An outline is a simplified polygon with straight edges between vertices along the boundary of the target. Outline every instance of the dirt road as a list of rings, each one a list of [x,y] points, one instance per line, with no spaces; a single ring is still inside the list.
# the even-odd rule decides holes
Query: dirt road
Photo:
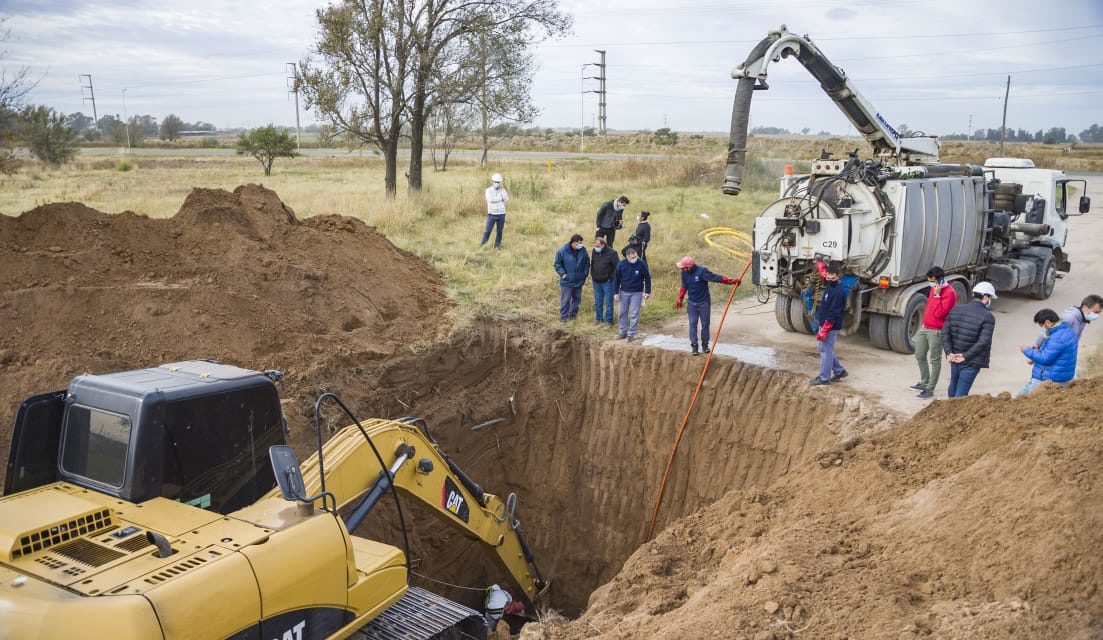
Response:
[[[1092,212],[1071,220],[1068,247],[1072,265],[1071,272],[1058,282],[1053,295],[1047,302],[1005,293],[991,306],[997,322],[990,368],[981,372],[972,388],[972,394],[1015,393],[1029,380],[1030,369],[1017,346],[1030,343],[1039,333],[1031,318],[1038,309],[1049,307],[1059,312],[1081,300],[1088,293],[1103,293],[1103,177],[1085,176],[1088,180],[1088,194],[1093,200]],[[818,360],[815,339],[810,336],[785,332],[775,323],[773,301],[762,305],[751,299],[732,306],[717,353],[779,368],[806,373],[811,378],[817,370]],[[837,353],[850,374],[845,385],[880,396],[884,405],[911,415],[926,406],[927,401],[916,399],[908,386],[918,381],[918,370],[913,356],[875,349],[864,331],[839,340]],[[664,325],[661,335],[649,336],[644,343],[689,351],[685,318]],[[1089,326],[1083,334],[1080,346],[1081,359],[1103,340],[1103,320],[1096,326]],[[949,378],[949,366],[944,364],[935,397],[944,399]],[[712,326],[715,332],[723,302],[715,304]],[[812,391],[830,393],[834,386]]]

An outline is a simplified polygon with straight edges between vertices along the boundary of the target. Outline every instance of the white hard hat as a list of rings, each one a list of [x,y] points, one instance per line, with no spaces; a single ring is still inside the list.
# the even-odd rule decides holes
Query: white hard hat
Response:
[[[500,173],[494,173],[491,177],[491,181],[497,183],[503,182],[502,181],[502,177]]]
[[[996,291],[992,283],[986,281],[982,281],[974,286],[972,290],[974,294],[988,295],[993,299],[997,299]]]

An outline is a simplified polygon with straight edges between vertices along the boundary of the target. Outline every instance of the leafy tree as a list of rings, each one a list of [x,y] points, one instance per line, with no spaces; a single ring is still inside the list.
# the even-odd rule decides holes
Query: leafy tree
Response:
[[[17,169],[20,163],[15,153],[18,128],[18,113],[23,104],[23,100],[36,83],[29,78],[30,70],[27,66],[11,69],[0,63],[0,173],[11,174]],[[6,42],[10,36],[10,30],[3,27],[8,18],[2,17],[0,21],[0,43]],[[8,51],[0,49],[0,62],[8,56]]]
[[[247,134],[243,133],[239,136],[236,147],[237,154],[254,156],[262,165],[265,176],[270,176],[271,168],[275,158],[280,157],[293,158],[297,156],[295,139],[288,133],[270,124],[264,127],[255,129]]]
[[[503,65],[517,66],[520,73],[532,66],[530,48],[546,34],[550,36],[568,33],[572,19],[559,11],[557,0],[428,0],[407,5],[406,17],[415,57],[409,103],[411,155],[409,173],[409,187],[418,191],[422,185],[422,156],[425,126],[435,102],[466,101],[463,94],[475,89],[480,93],[489,93],[502,82],[491,82],[489,70],[496,69],[495,78],[505,78],[500,70]],[[528,101],[528,91],[531,84],[523,77],[512,81],[510,85],[514,100],[519,106]],[[514,109],[508,107],[500,117],[514,113]],[[477,69],[480,77],[474,77],[468,72]],[[494,57],[494,68],[487,63]]]
[[[169,114],[163,120],[160,127],[160,139],[165,140],[174,141],[180,137],[180,133],[183,129],[184,123],[179,117],[174,114]]]
[[[1079,136],[1080,140],[1084,142],[1092,142],[1094,143],[1103,142],[1103,128],[1098,124],[1094,124],[1082,131]]]
[[[341,0],[316,11],[319,29],[314,48],[317,57],[301,60],[295,84],[304,98],[308,109],[313,109],[333,127],[336,135],[349,135],[361,144],[372,144],[382,152],[385,170],[385,187],[387,196],[393,198],[396,192],[398,143],[407,120],[408,86],[411,81],[413,41],[408,28],[408,14],[412,9],[413,0]]]
[[[671,146],[676,145],[678,140],[678,134],[669,128],[665,127],[656,130],[653,135],[655,143],[660,145]]]
[[[19,131],[19,140],[35,157],[46,163],[57,166],[69,161],[76,155],[80,138],[79,134],[71,129],[65,116],[46,106],[26,107],[20,114]]]
[[[68,127],[75,132],[82,135],[86,130],[94,125],[94,121],[92,117],[84,115],[81,111],[67,115],[66,118],[66,122]]]

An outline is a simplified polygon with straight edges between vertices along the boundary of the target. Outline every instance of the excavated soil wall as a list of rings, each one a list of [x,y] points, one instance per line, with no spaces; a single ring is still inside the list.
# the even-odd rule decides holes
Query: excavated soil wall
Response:
[[[572,616],[582,611],[592,590],[613,577],[630,554],[643,542],[661,478],[679,424],[705,360],[684,354],[615,343],[598,344],[554,332],[530,331],[523,335],[505,325],[488,323],[459,333],[421,353],[387,362],[372,377],[367,403],[384,416],[413,412],[428,419],[435,437],[466,471],[492,493],[516,492],[520,500],[519,514],[542,571],[553,580],[551,604]],[[715,359],[671,472],[656,530],[736,489],[766,488],[798,463],[852,435],[891,425],[894,417],[873,402],[859,397],[810,390],[802,377],[721,358]],[[482,550],[459,542],[445,528],[420,532],[414,553],[424,564],[422,573],[452,582],[474,584],[500,578],[484,573]],[[505,420],[474,431],[470,427],[498,418]]]

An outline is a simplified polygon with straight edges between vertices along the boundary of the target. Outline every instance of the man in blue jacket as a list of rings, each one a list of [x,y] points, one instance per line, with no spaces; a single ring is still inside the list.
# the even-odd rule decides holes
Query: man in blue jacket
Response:
[[[846,303],[846,292],[839,282],[839,268],[835,265],[828,265],[824,272],[825,286],[819,306],[815,314],[815,319],[820,327],[817,336],[820,359],[819,375],[810,381],[810,386],[817,386],[839,381],[849,375],[835,354],[835,347],[838,331],[842,326]]]
[[[998,297],[991,282],[981,282],[973,287],[973,300],[967,304],[957,305],[949,314],[941,331],[942,348],[951,367],[951,375],[948,391],[948,398],[967,396],[980,370],[989,366],[995,318],[988,309],[992,301]]]
[[[1035,314],[1034,321],[1044,330],[1044,336],[1039,346],[1034,347],[1020,346],[1024,356],[1034,364],[1030,380],[1017,395],[1026,395],[1043,382],[1050,381],[1064,386],[1075,377],[1079,338],[1073,328],[1062,320],[1053,309],[1043,309]]]
[[[590,263],[589,255],[583,245],[583,239],[581,235],[575,233],[568,242],[557,250],[554,262],[555,271],[559,274],[560,294],[560,321],[564,322],[574,319],[578,314],[582,293],[582,288],[588,276]]]
[[[640,310],[644,301],[650,297],[651,289],[651,277],[646,262],[640,259],[635,249],[628,247],[625,251],[625,259],[619,262],[614,273],[614,300],[619,300],[619,332],[617,337],[632,342],[636,335]]]
[[[693,256],[685,256],[675,264],[681,271],[681,287],[674,308],[681,309],[688,293],[689,300],[687,311],[690,325],[689,334],[693,356],[709,352],[711,308],[711,299],[708,282],[739,285],[741,281],[737,279],[715,274],[703,266],[696,264]],[[703,351],[698,350],[698,334],[703,343]],[[700,324],[700,334],[697,333]]]

